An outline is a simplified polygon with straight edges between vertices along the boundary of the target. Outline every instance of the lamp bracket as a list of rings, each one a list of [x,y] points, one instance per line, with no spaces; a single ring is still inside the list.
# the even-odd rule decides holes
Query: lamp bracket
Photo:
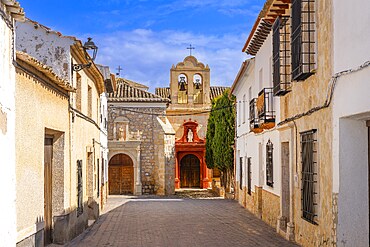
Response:
[[[79,71],[86,68],[90,68],[92,64],[91,63],[91,62],[87,64],[72,64],[72,71],[78,72]]]

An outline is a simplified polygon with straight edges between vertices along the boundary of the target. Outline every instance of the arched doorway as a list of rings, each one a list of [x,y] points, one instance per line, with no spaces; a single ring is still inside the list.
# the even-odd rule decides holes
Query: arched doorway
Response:
[[[187,155],[181,159],[180,168],[180,175],[181,187],[183,188],[187,188],[200,187],[200,162],[198,158],[194,155],[193,154],[189,154]]]
[[[134,188],[134,180],[133,161],[128,155],[124,154],[118,154],[113,156],[109,162],[109,172],[108,176],[109,180],[109,194],[113,195],[128,194],[133,194]]]

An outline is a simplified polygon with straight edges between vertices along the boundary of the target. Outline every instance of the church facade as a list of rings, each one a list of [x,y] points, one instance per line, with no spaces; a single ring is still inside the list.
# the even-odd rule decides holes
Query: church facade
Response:
[[[194,187],[201,188],[210,188],[213,176],[213,171],[207,168],[205,160],[205,140],[207,125],[212,99],[222,94],[228,87],[222,87],[210,86],[210,67],[198,61],[196,57],[190,55],[176,65],[173,65],[170,71],[170,83],[169,87],[155,89],[156,94],[162,97],[171,100],[166,110],[166,115],[174,130],[176,139],[174,157],[175,155],[175,188],[190,188]]]
[[[175,133],[173,129],[165,115],[166,108],[169,100],[146,91],[148,88],[138,83],[122,78],[118,78],[116,92],[108,95],[108,137],[109,159],[108,177],[109,185],[109,194],[131,194],[135,195],[148,194],[152,194],[165,195],[174,194],[174,176],[175,172],[174,165],[173,153],[175,141]]]

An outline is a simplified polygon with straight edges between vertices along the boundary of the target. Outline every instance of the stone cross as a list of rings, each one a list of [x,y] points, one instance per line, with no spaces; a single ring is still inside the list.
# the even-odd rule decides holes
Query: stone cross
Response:
[[[196,48],[191,46],[193,45],[190,44],[189,47],[185,48],[188,49],[190,52],[190,57],[192,54],[192,50],[193,50]]]

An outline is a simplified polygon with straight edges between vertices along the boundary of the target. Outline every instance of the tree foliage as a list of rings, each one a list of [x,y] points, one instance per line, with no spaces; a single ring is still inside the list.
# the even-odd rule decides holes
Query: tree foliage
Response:
[[[229,97],[229,90],[225,90],[223,94],[212,101],[212,109],[208,121],[206,139],[206,163],[209,168],[218,168],[222,174],[221,183],[223,187],[229,188],[232,182],[234,166],[234,149],[233,149],[235,133],[235,110],[234,108],[235,96]]]

